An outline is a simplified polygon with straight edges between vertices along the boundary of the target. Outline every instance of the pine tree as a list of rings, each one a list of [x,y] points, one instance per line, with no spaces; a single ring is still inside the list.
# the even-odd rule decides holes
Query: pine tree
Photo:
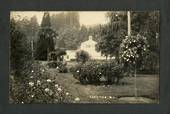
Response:
[[[50,17],[49,13],[47,12],[45,12],[42,20],[41,27],[39,31],[38,36],[39,38],[37,42],[36,55],[36,59],[41,60],[47,60],[47,57],[48,53],[54,50],[54,40],[53,40],[56,36],[57,35],[53,29],[51,28]]]

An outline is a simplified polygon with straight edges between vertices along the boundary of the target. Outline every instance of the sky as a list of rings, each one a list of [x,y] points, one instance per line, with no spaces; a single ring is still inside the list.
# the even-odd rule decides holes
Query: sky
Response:
[[[105,16],[106,12],[107,11],[79,11],[80,21],[80,25],[91,26],[99,24],[103,24],[107,23],[107,20]],[[35,15],[37,18],[39,24],[41,23],[43,15],[44,12],[42,11],[12,11],[11,13],[11,17],[15,17],[15,18],[19,17],[16,15],[20,15],[20,19],[24,18],[25,17],[31,18],[31,17]],[[50,15],[57,13],[59,13],[62,11],[49,11]]]

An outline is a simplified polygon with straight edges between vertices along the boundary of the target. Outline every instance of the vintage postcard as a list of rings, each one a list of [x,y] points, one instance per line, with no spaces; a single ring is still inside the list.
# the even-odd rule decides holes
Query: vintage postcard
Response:
[[[155,10],[156,11],[10,11],[10,64],[9,87],[9,103],[16,104],[59,103],[99,103],[105,104],[150,103],[159,103],[159,74],[160,30],[160,12]]]

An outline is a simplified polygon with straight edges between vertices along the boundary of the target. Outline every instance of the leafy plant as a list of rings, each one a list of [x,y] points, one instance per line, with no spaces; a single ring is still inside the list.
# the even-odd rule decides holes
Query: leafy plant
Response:
[[[56,68],[59,72],[60,73],[64,73],[68,72],[67,68],[65,63],[61,61],[49,61],[47,64],[49,68]]]
[[[104,77],[107,81],[106,82],[106,84],[111,84],[115,83],[118,84],[120,79],[123,78],[124,74],[123,76],[123,72],[122,68],[123,69],[122,65],[116,64],[115,62],[111,62],[99,63],[95,61],[91,62],[88,62],[84,64],[79,64],[77,65],[73,68],[71,68],[71,72],[72,72],[74,77],[79,80],[82,84],[98,84],[102,83],[100,79],[102,78],[100,77]]]
[[[83,50],[79,50],[81,51],[76,52],[76,58],[77,62],[84,64],[84,63],[90,59],[90,55],[88,54],[89,53]]]
[[[22,103],[26,104],[37,103],[63,103],[66,99],[66,93],[63,87],[57,83],[56,84],[55,79],[49,77],[49,75],[45,68],[43,66],[39,66],[39,63],[36,63],[31,66],[34,66],[29,69],[29,72],[25,73],[28,76],[24,78],[24,83],[19,82],[12,78],[12,75],[10,78],[10,98],[12,103]]]

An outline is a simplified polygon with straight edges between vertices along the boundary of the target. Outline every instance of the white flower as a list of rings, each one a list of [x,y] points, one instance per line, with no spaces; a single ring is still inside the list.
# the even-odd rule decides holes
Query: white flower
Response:
[[[23,104],[24,104],[24,102],[20,102]]]
[[[32,99],[34,96],[35,95],[31,95]]]
[[[80,101],[80,99],[81,98],[77,97],[73,100],[78,101]]]
[[[33,78],[33,76],[30,76],[30,78]]]
[[[56,89],[59,91],[62,91],[62,89],[60,88]]]
[[[43,72],[46,70],[42,69],[42,73]]]
[[[55,84],[55,87],[59,87],[59,85],[57,84]]]
[[[51,79],[47,79],[47,82],[51,82]]]
[[[31,72],[33,73],[35,71],[32,70]]]
[[[59,69],[58,65],[56,68],[57,69]]]
[[[109,96],[110,99],[112,99],[112,96]]]
[[[45,92],[49,92],[49,88],[45,88]]]
[[[40,80],[37,80],[37,85],[41,85],[41,84]]]
[[[66,91],[66,95],[69,95],[68,91],[67,93]]]
[[[76,71],[79,72],[79,70]]]
[[[31,87],[35,85],[34,84],[33,82],[29,82],[29,84]]]

